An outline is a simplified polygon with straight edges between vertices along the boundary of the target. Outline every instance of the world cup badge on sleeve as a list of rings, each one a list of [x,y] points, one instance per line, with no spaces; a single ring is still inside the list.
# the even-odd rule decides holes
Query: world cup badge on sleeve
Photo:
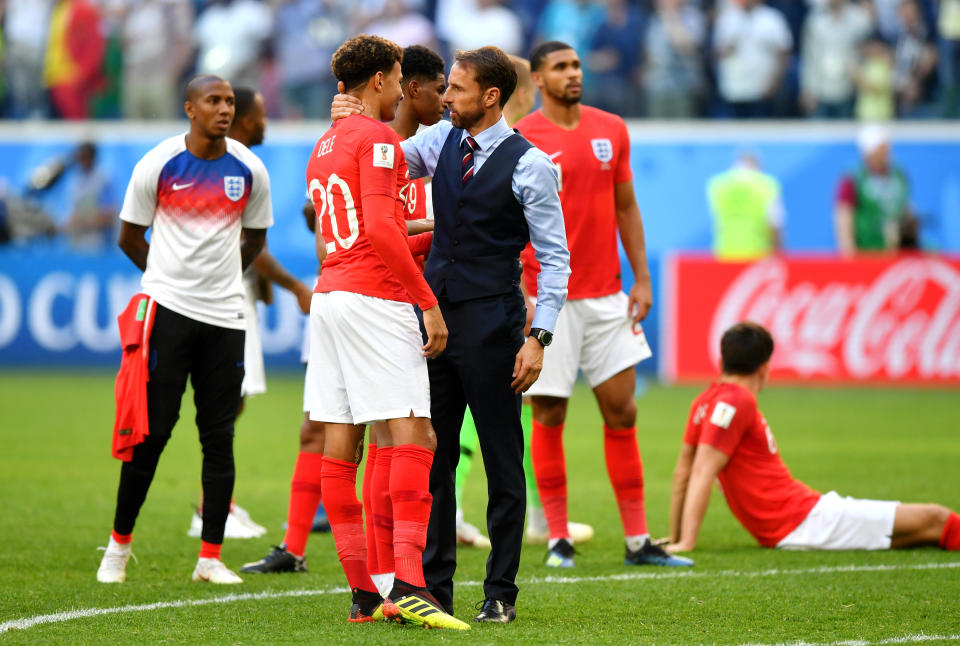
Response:
[[[599,139],[592,139],[591,143],[594,154],[597,159],[605,165],[613,159],[613,150],[611,140],[606,138]]]
[[[242,176],[224,176],[224,188],[226,196],[233,201],[238,201],[243,197],[245,190],[245,178]]]

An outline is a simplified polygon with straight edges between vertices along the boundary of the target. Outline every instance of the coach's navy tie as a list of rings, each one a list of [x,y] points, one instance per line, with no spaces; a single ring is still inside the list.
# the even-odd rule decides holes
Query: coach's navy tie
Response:
[[[461,141],[461,147],[463,152],[462,163],[462,182],[464,186],[474,174],[474,161],[473,159],[474,153],[479,147],[477,143],[472,137],[468,135]]]

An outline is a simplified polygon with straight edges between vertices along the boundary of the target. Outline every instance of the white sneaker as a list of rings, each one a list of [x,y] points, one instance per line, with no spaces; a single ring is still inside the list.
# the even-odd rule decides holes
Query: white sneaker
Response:
[[[489,549],[491,546],[489,539],[483,535],[477,527],[465,521],[462,509],[457,509],[456,514],[456,529],[457,541],[459,545],[484,549]]]
[[[220,559],[212,558],[199,558],[195,569],[192,575],[192,581],[205,581],[217,584],[235,584],[242,583],[243,580],[226,566]]]
[[[267,535],[267,529],[263,526],[253,521],[248,511],[238,505],[233,504],[231,508],[231,512],[228,518],[228,525],[232,515],[237,522],[243,525],[251,531],[255,533],[255,537],[261,537]]]
[[[542,508],[528,507],[528,517],[525,535],[527,544],[547,544],[549,537],[549,531]],[[582,544],[591,540],[595,533],[593,527],[588,524],[568,521],[568,533],[573,540],[574,544]]]
[[[102,583],[121,583],[125,581],[126,575],[125,568],[132,554],[131,544],[119,544],[111,536],[107,548],[97,548],[105,550],[97,574],[97,580]]]
[[[224,533],[224,538],[241,539],[258,538],[264,536],[267,532],[266,528],[254,522],[244,508],[234,507],[227,518]],[[188,536],[195,538],[201,537],[203,525],[202,517],[196,510],[191,519],[191,524],[188,530]]]
[[[457,523],[456,531],[458,544],[475,548],[488,549],[491,547],[490,539],[483,535],[477,527],[465,521],[461,521]]]

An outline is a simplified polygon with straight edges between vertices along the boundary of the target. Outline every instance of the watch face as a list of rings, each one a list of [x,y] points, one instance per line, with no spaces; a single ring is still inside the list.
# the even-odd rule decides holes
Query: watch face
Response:
[[[553,334],[548,331],[542,331],[540,335],[540,340],[544,346],[550,345],[553,339]]]

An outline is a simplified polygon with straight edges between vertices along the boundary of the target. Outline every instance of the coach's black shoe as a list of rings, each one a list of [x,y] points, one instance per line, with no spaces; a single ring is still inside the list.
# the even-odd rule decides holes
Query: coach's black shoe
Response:
[[[306,557],[298,557],[286,550],[285,544],[279,546],[274,546],[271,552],[261,560],[243,565],[240,572],[253,573],[307,572]]]
[[[628,548],[625,551],[625,565],[653,565],[671,567],[690,567],[694,565],[694,561],[688,558],[669,553],[661,547],[653,543],[648,538],[640,549],[633,551]]]
[[[516,617],[516,611],[514,606],[498,599],[487,598],[482,603],[479,614],[473,619],[478,622],[507,623],[514,621]]]

